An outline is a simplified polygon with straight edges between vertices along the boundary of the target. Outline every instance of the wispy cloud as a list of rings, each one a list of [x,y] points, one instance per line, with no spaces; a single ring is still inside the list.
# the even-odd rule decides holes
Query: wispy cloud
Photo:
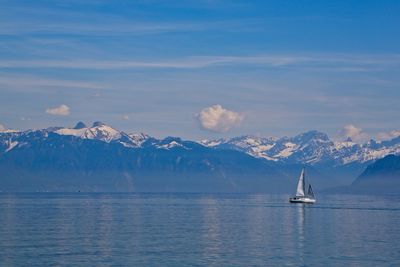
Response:
[[[400,68],[400,55],[393,55],[374,56],[328,55],[306,55],[302,56],[296,55],[265,55],[243,56],[198,56],[160,60],[157,61],[153,60],[142,61],[134,60],[81,60],[77,59],[55,60],[4,60],[0,62],[0,68],[51,68],[74,69],[91,69],[95,70],[120,69],[149,68],[165,68],[186,69],[203,68],[219,66],[231,66],[254,65],[277,68],[282,67],[287,67],[324,70],[349,71],[371,71],[379,69],[392,68]]]
[[[129,25],[121,23],[114,23],[106,25],[97,25],[80,23],[78,24],[71,23],[57,24],[38,23],[34,24],[30,23],[5,24],[5,23],[0,26],[0,35],[27,35],[44,34],[51,35],[55,34],[58,35],[62,34],[67,35],[103,36],[136,35],[162,33],[183,31],[195,31],[204,30],[206,26],[202,24],[186,23],[150,23],[146,24],[142,23],[129,23]]]
[[[161,34],[167,33],[186,32],[220,31],[227,32],[263,32],[268,31],[265,25],[275,24],[284,21],[300,21],[319,20],[322,18],[306,16],[290,17],[245,18],[214,20],[182,20],[166,21],[160,20],[146,21],[127,19],[115,16],[108,15],[106,24],[103,14],[93,13],[91,14],[69,13],[65,11],[46,11],[42,17],[43,9],[33,15],[36,19],[31,18],[31,12],[23,12],[18,14],[25,19],[12,19],[1,21],[0,28],[0,35],[18,36],[41,35],[87,36],[100,37],[110,37]],[[63,19],[56,20],[61,16]]]
[[[346,139],[350,138],[353,141],[358,142],[362,142],[368,139],[368,137],[367,133],[364,132],[362,128],[357,127],[351,124],[344,126],[343,129],[339,131],[338,139]]]
[[[79,81],[64,80],[58,79],[49,79],[38,77],[32,76],[28,76],[28,77],[20,75],[17,77],[13,75],[2,75],[0,78],[0,85],[5,85],[15,87],[25,87],[29,88],[36,87],[61,87],[70,88],[93,89],[104,89],[104,86],[96,83],[91,82]]]
[[[392,130],[394,131],[386,132],[382,132],[378,133],[377,138],[379,140],[389,140],[400,136],[400,130]]]

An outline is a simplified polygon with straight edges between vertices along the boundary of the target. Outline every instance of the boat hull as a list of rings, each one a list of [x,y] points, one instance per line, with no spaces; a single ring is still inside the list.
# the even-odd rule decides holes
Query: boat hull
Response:
[[[289,201],[291,203],[303,203],[312,204],[316,202],[316,200],[312,198],[304,197],[292,197],[294,198],[290,198]]]

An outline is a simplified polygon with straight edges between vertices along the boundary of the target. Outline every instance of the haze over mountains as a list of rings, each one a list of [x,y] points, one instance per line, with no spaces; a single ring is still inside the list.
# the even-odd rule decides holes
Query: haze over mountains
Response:
[[[310,131],[293,137],[267,138],[244,136],[227,139],[192,141],[185,141],[177,137],[168,137],[164,139],[157,139],[142,133],[126,133],[100,122],[96,122],[89,127],[80,122],[74,128],[52,127],[45,129],[21,131],[4,130],[0,132],[0,169],[1,173],[0,188],[4,191],[74,191],[78,190],[97,191],[147,191],[220,192],[292,192],[301,166],[307,166],[309,178],[315,185],[317,189],[351,184],[364,170],[371,163],[390,154],[400,154],[400,136],[391,140],[379,142],[372,140],[363,144],[358,144],[349,140],[339,142],[331,141],[326,134],[316,131]]]
[[[367,167],[359,177],[348,187],[343,187],[332,190],[334,192],[344,193],[348,192],[353,193],[378,194],[399,194],[400,184],[400,156],[392,155],[387,156],[378,160]]]

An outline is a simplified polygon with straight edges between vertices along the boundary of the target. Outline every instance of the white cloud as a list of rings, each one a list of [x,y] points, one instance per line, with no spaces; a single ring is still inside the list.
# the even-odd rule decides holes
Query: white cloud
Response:
[[[229,131],[233,127],[237,126],[240,124],[244,117],[242,114],[229,110],[225,109],[220,105],[214,105],[203,109],[196,117],[200,124],[203,129],[209,130],[215,132],[225,132]]]
[[[5,131],[6,129],[4,125],[2,124],[0,124],[0,131]]]
[[[52,108],[48,108],[46,109],[46,113],[53,115],[64,116],[66,116],[70,114],[70,109],[67,105],[63,104],[58,107]]]
[[[392,130],[394,131],[386,132],[382,132],[378,133],[377,137],[379,141],[380,140],[390,140],[392,139],[400,136],[400,130]]]
[[[130,118],[128,114],[127,116],[126,114],[122,116],[122,119],[127,120],[131,119]]]
[[[368,135],[360,128],[357,127],[351,124],[344,126],[342,130],[339,133],[339,138],[342,139],[346,139],[350,138],[354,141],[357,142],[364,141],[368,139]]]

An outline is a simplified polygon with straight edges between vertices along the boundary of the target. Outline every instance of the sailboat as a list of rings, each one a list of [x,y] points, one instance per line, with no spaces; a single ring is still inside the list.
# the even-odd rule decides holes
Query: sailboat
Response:
[[[292,203],[309,203],[311,204],[316,202],[316,201],[313,190],[311,184],[308,184],[308,188],[306,193],[305,169],[303,168],[298,181],[296,194],[295,197],[290,198],[289,201]]]

